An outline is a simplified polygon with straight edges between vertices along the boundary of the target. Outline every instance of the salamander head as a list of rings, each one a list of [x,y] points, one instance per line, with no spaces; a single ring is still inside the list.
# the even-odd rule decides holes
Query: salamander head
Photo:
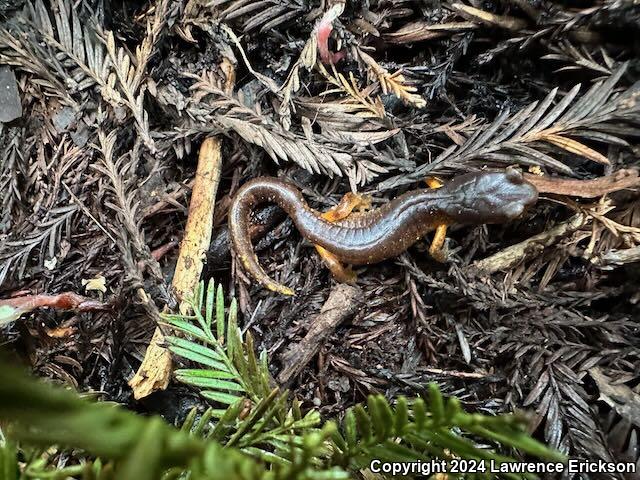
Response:
[[[527,208],[536,203],[538,196],[538,191],[534,186],[525,180],[520,169],[513,167],[509,167],[503,172],[483,172],[466,174],[456,178],[446,186],[452,194],[453,201],[451,208],[447,208],[447,212],[455,223],[471,224],[502,223],[513,220],[520,216]]]

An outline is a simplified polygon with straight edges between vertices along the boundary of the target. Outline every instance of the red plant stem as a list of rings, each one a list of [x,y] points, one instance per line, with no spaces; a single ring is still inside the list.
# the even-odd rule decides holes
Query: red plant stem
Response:
[[[41,294],[24,296],[6,299],[0,299],[0,306],[9,306],[25,312],[33,310],[40,307],[49,307],[64,310],[73,310],[81,312],[107,309],[108,305],[71,292],[66,292],[54,295]]]

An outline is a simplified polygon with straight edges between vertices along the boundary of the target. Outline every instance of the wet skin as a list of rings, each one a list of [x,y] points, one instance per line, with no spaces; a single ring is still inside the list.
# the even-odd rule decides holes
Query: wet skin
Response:
[[[249,181],[240,188],[233,200],[229,214],[229,228],[234,249],[244,268],[257,280],[269,289],[285,294],[293,294],[292,290],[270,279],[259,264],[252,245],[249,232],[251,211],[259,204],[274,203],[286,211],[303,237],[327,250],[342,262],[357,265],[372,264],[398,255],[406,250],[426,234],[440,226],[456,224],[473,225],[505,223],[519,217],[526,209],[537,201],[538,193],[534,186],[525,181],[520,170],[514,167],[501,172],[480,172],[461,175],[437,189],[419,189],[408,192],[380,207],[363,213],[352,213],[346,218],[333,222],[322,218],[322,213],[310,208],[297,188],[290,184],[275,178],[261,177]]]

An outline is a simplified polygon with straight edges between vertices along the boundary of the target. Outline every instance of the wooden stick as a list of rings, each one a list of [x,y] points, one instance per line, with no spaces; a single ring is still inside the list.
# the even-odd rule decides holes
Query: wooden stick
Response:
[[[604,270],[610,270],[615,267],[631,263],[640,262],[640,246],[624,249],[616,249],[610,250],[596,257],[590,259],[593,264]]]
[[[184,238],[180,246],[180,251],[172,284],[180,304],[179,311],[187,314],[188,306],[184,301],[185,295],[195,292],[204,266],[205,255],[211,240],[215,202],[221,171],[221,141],[216,138],[207,138],[201,146],[197,170],[189,208],[189,213]],[[146,351],[144,360],[135,375],[129,382],[136,399],[144,398],[155,391],[166,389],[171,378],[172,368],[171,354],[165,346],[164,334],[157,326],[153,338]]]
[[[284,357],[284,367],[277,379],[280,384],[286,384],[301,372],[304,368],[318,352],[324,343],[335,330],[338,325],[354,314],[360,305],[361,289],[347,284],[338,284],[331,292],[320,312],[313,321],[309,330],[301,342],[291,347]]]
[[[184,238],[180,246],[180,251],[172,284],[179,301],[183,301],[185,295],[196,291],[203,268],[205,257],[212,237],[214,207],[221,171],[221,145],[220,140],[213,138],[207,138],[201,146],[198,166],[189,209],[189,214],[186,226]],[[185,304],[181,303],[180,310],[184,312]]]
[[[531,237],[524,241],[506,248],[498,252],[491,256],[473,263],[472,267],[484,273],[492,273],[510,268],[525,259],[538,254],[546,247],[553,245],[560,239],[580,229],[590,221],[591,217],[582,213],[578,213],[566,221],[546,231]]]
[[[575,197],[588,198],[593,198],[621,190],[640,187],[640,177],[637,170],[631,169],[622,169],[610,175],[587,180],[581,180],[540,176],[524,173],[525,179],[534,185],[540,193],[550,193]]]

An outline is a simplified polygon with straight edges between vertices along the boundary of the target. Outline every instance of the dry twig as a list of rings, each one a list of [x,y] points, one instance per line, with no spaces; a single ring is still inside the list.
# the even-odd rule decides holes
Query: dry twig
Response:
[[[346,284],[338,284],[331,291],[328,298],[317,317],[312,322],[310,328],[301,342],[291,347],[285,355],[283,360],[284,366],[277,378],[278,382],[282,384],[287,384],[304,369],[307,364],[318,352],[329,336],[333,333],[337,326],[351,316],[360,305],[359,297],[361,293],[360,289]]]
[[[207,138],[202,145],[189,210],[189,214],[172,283],[180,304],[180,311],[186,314],[187,306],[184,298],[196,290],[203,268],[206,252],[210,243],[213,225],[213,214],[221,170],[221,145],[219,139]],[[143,398],[158,390],[164,390],[168,385],[172,374],[171,354],[164,344],[164,337],[160,328],[156,327],[153,337],[148,347],[143,361],[135,375],[129,382],[136,399]]]
[[[537,188],[540,193],[549,193],[584,198],[594,198],[614,192],[626,189],[630,189],[640,187],[640,177],[637,170],[629,169],[624,169],[618,171],[611,175],[588,180],[580,180],[533,175],[525,173],[525,178]]]

